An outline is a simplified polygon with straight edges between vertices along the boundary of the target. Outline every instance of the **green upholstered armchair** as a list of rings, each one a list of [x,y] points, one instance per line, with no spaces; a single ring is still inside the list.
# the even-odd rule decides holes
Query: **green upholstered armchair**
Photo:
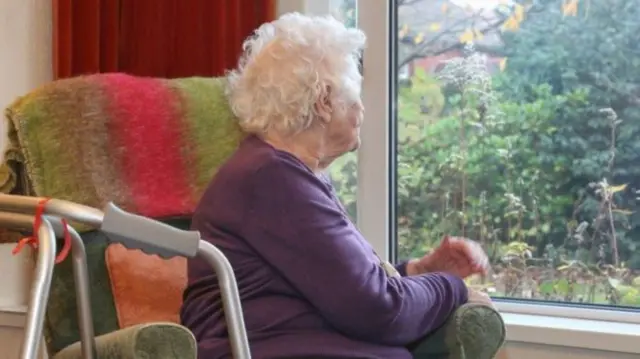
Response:
[[[98,208],[110,201],[131,212],[161,220],[179,228],[187,228],[197,200],[216,170],[233,151],[243,137],[225,100],[222,79],[194,78],[170,80],[134,77],[120,74],[105,74],[55,81],[17,100],[7,111],[8,141],[0,186],[1,192],[63,199]],[[86,247],[90,279],[90,293],[98,359],[196,358],[196,343],[192,334],[177,322],[183,288],[186,284],[186,261],[181,258],[165,260],[111,243],[105,235],[89,228],[78,228]],[[428,357],[454,359],[490,359],[504,342],[505,329],[500,315],[490,307],[468,304],[458,309],[445,325],[430,337],[417,351]],[[56,265],[46,316],[45,335],[49,355],[54,359],[82,359],[71,259]]]

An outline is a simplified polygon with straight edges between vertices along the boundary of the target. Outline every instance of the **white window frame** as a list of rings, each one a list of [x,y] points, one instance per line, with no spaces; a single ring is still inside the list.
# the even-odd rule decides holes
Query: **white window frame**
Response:
[[[390,258],[389,221],[390,206],[389,199],[389,178],[390,164],[388,158],[390,122],[388,116],[390,107],[389,58],[388,53],[390,49],[388,8],[390,0],[358,0],[367,4],[358,8],[358,26],[366,33],[369,40],[364,54],[363,65],[364,76],[363,97],[366,119],[361,130],[362,145],[358,153],[357,222],[361,231],[383,258]],[[497,299],[496,305],[503,315],[507,328],[507,341],[565,346],[624,353],[640,354],[640,311],[626,311],[611,309],[594,309],[561,305],[521,303]],[[319,15],[330,13],[332,0],[278,0],[278,14],[294,11],[308,14]]]

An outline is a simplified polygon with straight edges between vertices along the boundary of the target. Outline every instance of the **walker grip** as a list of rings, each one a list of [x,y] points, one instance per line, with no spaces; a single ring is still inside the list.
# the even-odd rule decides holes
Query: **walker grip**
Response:
[[[142,216],[126,212],[110,202],[105,206],[103,221],[100,229],[114,242],[121,243],[126,247],[130,249],[139,249],[148,254],[154,254],[167,259],[173,257],[179,256],[186,257],[195,257],[199,248],[200,234],[196,231],[188,231],[180,230],[164,223]]]

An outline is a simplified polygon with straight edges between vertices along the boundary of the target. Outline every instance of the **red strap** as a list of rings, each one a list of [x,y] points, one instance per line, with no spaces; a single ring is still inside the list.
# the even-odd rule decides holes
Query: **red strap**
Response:
[[[36,210],[35,217],[31,236],[21,239],[11,253],[15,255],[19,253],[25,245],[30,245],[36,251],[39,243],[38,234],[46,204],[50,199],[46,198],[39,201]],[[71,238],[67,221],[62,218],[64,244],[60,252],[55,259],[56,264],[60,263],[65,260],[69,253],[71,248]]]

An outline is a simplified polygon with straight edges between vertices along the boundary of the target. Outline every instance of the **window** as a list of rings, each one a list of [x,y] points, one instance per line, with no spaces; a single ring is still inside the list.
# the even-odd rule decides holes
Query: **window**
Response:
[[[640,75],[640,62],[633,43],[640,26],[636,0],[614,0],[616,7],[606,2],[566,1],[522,2],[495,0],[404,0],[393,1],[394,27],[387,50],[394,52],[394,68],[386,74],[393,104],[376,112],[374,121],[390,121],[389,126],[373,125],[394,139],[377,138],[389,142],[396,153],[387,162],[395,188],[388,197],[396,206],[388,211],[394,221],[386,227],[378,226],[373,235],[387,240],[389,227],[395,240],[386,253],[398,260],[420,256],[438,244],[444,234],[463,236],[480,241],[492,260],[493,273],[487,278],[472,280],[471,284],[490,293],[493,297],[615,307],[640,308],[640,166],[640,157],[635,134],[640,131],[640,83],[633,80]],[[367,192],[366,196],[355,191],[358,170],[354,156],[348,156],[330,171],[342,199],[353,215],[358,195],[358,214],[382,210],[361,203],[386,194]],[[355,1],[338,1],[341,18],[349,23],[355,10]],[[371,157],[372,146],[361,150],[360,160]],[[368,31],[370,46],[380,40]],[[372,139],[363,134],[364,146]]]
[[[396,36],[397,68],[409,67],[409,79],[397,83],[396,125],[397,129],[397,258],[418,257],[435,246],[445,234],[464,236],[480,241],[491,259],[493,270],[489,278],[472,282],[496,297],[640,308],[640,231],[639,192],[640,156],[635,135],[640,129],[640,63],[634,42],[640,27],[638,0],[524,2],[492,0],[396,1],[397,29]]]
[[[329,0],[330,4],[330,11],[332,16],[341,21],[348,27],[357,27],[357,0]]]

